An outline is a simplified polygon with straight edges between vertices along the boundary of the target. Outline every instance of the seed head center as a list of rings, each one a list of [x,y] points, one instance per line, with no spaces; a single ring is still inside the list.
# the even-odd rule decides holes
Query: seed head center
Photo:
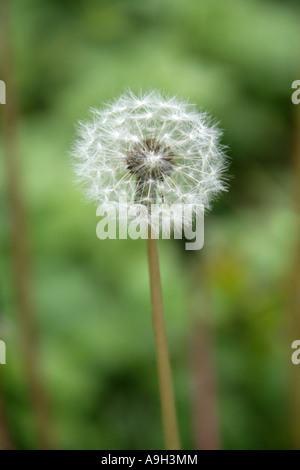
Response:
[[[127,166],[131,173],[136,176],[137,182],[146,184],[145,183],[158,180],[163,181],[164,177],[168,175],[173,171],[174,163],[173,159],[174,155],[169,146],[166,146],[158,140],[153,138],[148,138],[134,145],[132,149],[127,153],[126,160]]]

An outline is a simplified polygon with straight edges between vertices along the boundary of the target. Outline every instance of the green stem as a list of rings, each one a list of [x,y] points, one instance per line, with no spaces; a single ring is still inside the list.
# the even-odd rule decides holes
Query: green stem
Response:
[[[147,241],[148,257],[150,278],[151,296],[153,325],[155,340],[157,360],[160,393],[163,424],[167,450],[179,450],[180,446],[173,389],[170,363],[168,350],[163,308],[158,254],[157,239],[151,239],[151,232],[149,228]]]

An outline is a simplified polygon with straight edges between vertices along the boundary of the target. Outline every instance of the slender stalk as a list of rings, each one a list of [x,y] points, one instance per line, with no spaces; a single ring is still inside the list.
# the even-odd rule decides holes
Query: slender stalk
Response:
[[[161,286],[157,240],[151,238],[150,228],[148,234],[147,246],[149,267],[151,292],[152,312],[153,325],[156,349],[160,394],[162,415],[166,446],[168,450],[179,450],[180,446],[173,389],[170,363],[167,342],[166,332],[164,318]]]
[[[2,0],[0,4],[0,28],[1,36],[0,41],[2,57],[1,69],[7,86],[7,92],[6,103],[3,107],[3,124],[4,150],[8,189],[8,200],[11,219],[12,260],[14,275],[14,283],[17,309],[19,317],[21,345],[25,372],[31,401],[34,413],[40,447],[44,449],[51,449],[48,427],[48,410],[46,397],[41,379],[38,360],[39,354],[37,339],[36,323],[30,285],[31,271],[31,263],[27,235],[27,216],[24,203],[18,146],[17,147],[19,117],[16,94],[13,82],[12,47],[11,32],[9,26],[10,21],[9,12],[10,2]]]

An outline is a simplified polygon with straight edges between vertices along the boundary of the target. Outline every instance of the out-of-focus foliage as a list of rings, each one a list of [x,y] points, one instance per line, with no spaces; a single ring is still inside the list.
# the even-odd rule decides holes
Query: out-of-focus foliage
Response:
[[[290,193],[292,123],[295,109],[290,100],[292,81],[299,78],[299,25],[300,5],[294,1],[248,0],[118,0],[112,1],[14,0],[11,10],[16,79],[21,109],[20,148],[34,264],[34,288],[40,337],[43,372],[51,399],[57,445],[62,448],[132,449],[161,448],[162,440],[145,246],[143,241],[98,241],[95,232],[96,224],[95,207],[86,204],[75,186],[68,154],[77,120],[87,117],[89,108],[117,96],[128,86],[134,90],[156,88],[188,98],[210,112],[221,124],[231,161],[230,191],[216,204],[214,212],[206,217],[205,246],[200,253],[184,253],[178,242],[161,242],[161,260],[166,316],[183,448],[192,448],[189,357],[189,309],[191,256],[204,265],[208,281],[204,288],[199,278],[200,299],[211,298],[211,314],[216,333],[217,365],[223,447],[237,449],[290,447],[289,425],[286,415],[288,399],[287,374],[290,361],[290,345],[284,341],[287,314],[286,287],[292,257],[294,224]],[[7,408],[21,448],[34,448],[36,444],[22,367],[11,267],[11,254],[4,168],[1,158],[0,210],[1,274],[0,286],[1,336],[7,343],[8,364],[3,369]]]

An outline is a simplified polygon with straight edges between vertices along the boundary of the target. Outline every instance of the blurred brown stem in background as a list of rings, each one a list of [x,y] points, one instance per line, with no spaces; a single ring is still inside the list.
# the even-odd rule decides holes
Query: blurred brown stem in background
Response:
[[[12,253],[12,258],[17,309],[19,315],[21,347],[26,377],[37,426],[39,446],[44,449],[50,449],[48,410],[39,372],[38,362],[39,350],[38,352],[34,312],[30,289],[30,261],[27,236],[26,217],[23,192],[21,186],[20,164],[17,146],[18,126],[18,117],[16,93],[14,87],[14,77],[12,63],[12,49],[11,32],[9,26],[9,7],[12,3],[5,0],[1,0],[0,7],[1,59],[1,70],[6,86],[6,103],[3,107],[3,127],[5,162],[8,187],[8,193],[9,211],[11,219]]]
[[[192,381],[192,411],[194,431],[195,448],[198,450],[220,450],[220,443],[218,411],[218,401],[216,371],[214,353],[214,327],[210,314],[208,302],[203,293],[208,291],[205,287],[208,283],[207,278],[204,274],[205,267],[199,264],[199,258],[197,257],[191,270],[192,274],[191,279],[192,292],[191,293],[191,316],[190,357]],[[200,285],[205,288],[200,289]]]
[[[289,281],[288,291],[290,294],[290,321],[288,334],[289,336],[289,346],[295,340],[300,340],[300,104],[295,106],[294,142],[292,157],[292,173],[294,181],[294,204],[296,220],[296,225],[297,239],[294,254],[293,264]],[[293,448],[300,450],[300,375],[299,366],[291,364],[291,399],[290,416],[292,428],[292,438]]]
[[[2,376],[1,365],[0,368],[0,449],[5,450],[13,450],[16,448],[13,442],[13,441],[9,424],[7,418],[5,410],[4,399],[3,400],[4,393],[3,395],[2,380]]]

